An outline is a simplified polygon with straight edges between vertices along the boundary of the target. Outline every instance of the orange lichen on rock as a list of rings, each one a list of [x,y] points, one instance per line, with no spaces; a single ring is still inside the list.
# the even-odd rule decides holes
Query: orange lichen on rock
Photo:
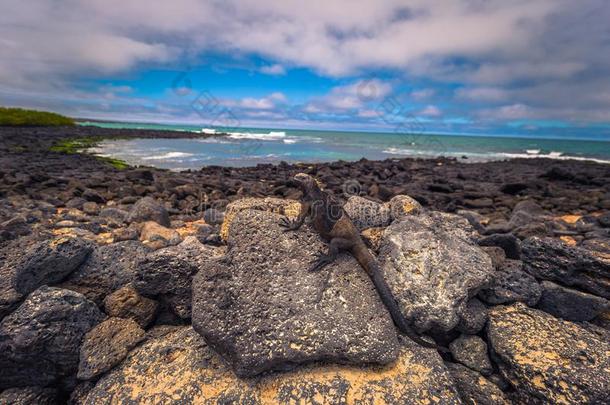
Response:
[[[377,251],[379,248],[383,234],[385,228],[377,227],[372,228],[368,228],[363,230],[361,234],[363,238],[373,250]]]
[[[550,403],[566,404],[571,403],[601,403],[608,399],[610,384],[610,344],[599,336],[590,332],[574,323],[558,319],[541,311],[529,308],[522,304],[495,307],[490,311],[489,330],[490,343],[500,358],[501,371],[514,386],[537,397],[543,397]]]
[[[200,225],[204,225],[206,224],[204,220],[201,219],[199,220],[189,222],[185,222],[184,226],[175,229],[183,239],[188,236],[195,235],[197,234],[197,226]]]
[[[575,239],[573,237],[569,236],[561,236],[560,238],[562,241],[563,242],[570,246],[575,246],[577,243]]]
[[[262,404],[297,404],[304,403],[327,404],[370,404],[393,403],[433,404],[459,404],[460,400],[440,357],[435,351],[422,348],[410,342],[404,342],[399,358],[395,363],[385,366],[347,366],[331,364],[310,364],[288,372],[276,372],[249,379],[237,378],[222,359],[207,346],[204,340],[189,327],[185,327],[161,337],[151,340],[131,353],[121,366],[103,377],[89,393],[84,403],[108,403],[117,404],[131,401],[146,404],[169,402],[190,403],[216,403],[220,402]]]
[[[580,215],[564,215],[560,217],[559,218],[559,219],[568,224],[574,224],[583,217]]]

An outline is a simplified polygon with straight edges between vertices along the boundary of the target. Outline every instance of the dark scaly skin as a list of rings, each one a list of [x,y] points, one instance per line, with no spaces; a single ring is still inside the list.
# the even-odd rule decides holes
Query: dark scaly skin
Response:
[[[357,229],[339,202],[334,199],[331,195],[321,190],[314,179],[307,174],[299,173],[293,178],[303,193],[301,212],[293,222],[284,217],[280,224],[287,231],[300,229],[308,215],[314,228],[324,239],[330,241],[328,254],[321,253],[309,271],[316,271],[333,262],[340,251],[349,251],[368,274],[375,286],[382,301],[392,316],[393,320],[400,330],[420,345],[437,349],[443,351],[447,350],[423,339],[414,332],[402,314],[382,274],[378,262],[368,250]]]

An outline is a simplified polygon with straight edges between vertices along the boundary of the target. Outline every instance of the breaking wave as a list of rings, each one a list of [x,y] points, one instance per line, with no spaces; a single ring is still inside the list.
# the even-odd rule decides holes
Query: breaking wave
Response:
[[[180,152],[170,152],[160,155],[156,155],[144,157],[140,158],[143,160],[159,160],[172,159],[186,157],[193,156],[193,154],[192,153]]]

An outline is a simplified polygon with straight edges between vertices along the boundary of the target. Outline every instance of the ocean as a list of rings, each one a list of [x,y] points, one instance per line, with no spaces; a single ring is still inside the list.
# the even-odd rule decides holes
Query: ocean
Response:
[[[230,131],[227,137],[200,139],[141,139],[104,141],[91,151],[100,155],[121,159],[133,165],[144,165],[175,170],[197,169],[209,165],[240,167],[254,166],[263,163],[297,162],[306,163],[325,162],[341,160],[352,161],[364,158],[372,160],[407,157],[419,158],[452,157],[464,162],[479,162],[517,158],[543,157],[558,160],[572,159],[593,161],[610,164],[610,141],[598,140],[586,140],[520,137],[410,133],[411,132],[390,133],[325,131],[251,128],[241,128]],[[213,133],[221,130],[185,125],[167,125],[134,123],[82,122],[81,125],[94,125],[113,128],[157,129],[206,133]]]

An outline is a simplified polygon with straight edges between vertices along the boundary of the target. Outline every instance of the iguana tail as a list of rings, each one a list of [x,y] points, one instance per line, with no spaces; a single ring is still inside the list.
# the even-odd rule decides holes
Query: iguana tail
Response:
[[[409,324],[402,313],[382,273],[381,268],[374,256],[369,252],[366,246],[362,243],[353,247],[353,254],[359,263],[365,270],[373,282],[382,301],[390,313],[393,320],[399,329],[415,342],[422,346],[439,350],[445,352],[449,350],[434,343],[424,340],[421,336],[417,334]]]

